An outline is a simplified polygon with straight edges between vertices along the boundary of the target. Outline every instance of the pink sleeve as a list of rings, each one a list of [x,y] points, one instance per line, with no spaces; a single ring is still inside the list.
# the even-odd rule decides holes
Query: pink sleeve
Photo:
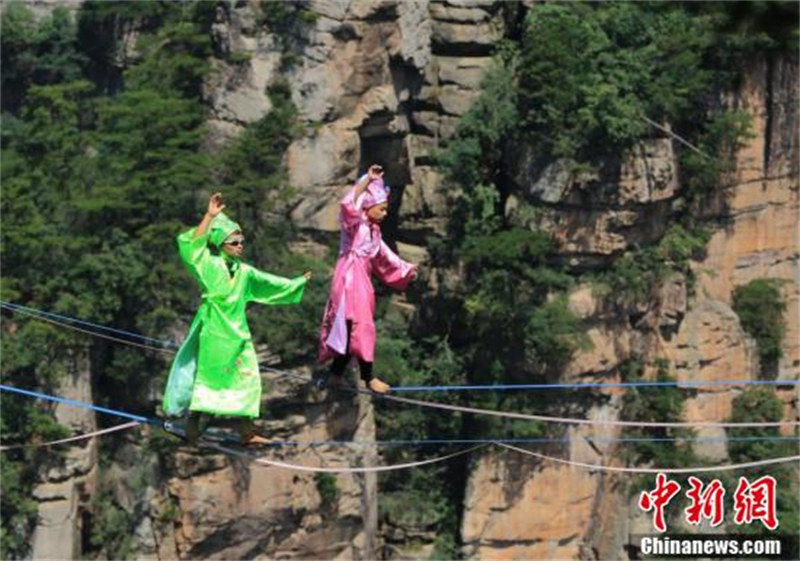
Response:
[[[359,223],[362,219],[362,212],[361,205],[363,201],[363,196],[357,200],[354,196],[355,186],[348,191],[348,192],[342,199],[340,203],[340,217],[342,225],[349,228]]]
[[[403,260],[388,247],[384,241],[381,241],[380,249],[376,256],[372,259],[372,269],[375,275],[385,284],[397,290],[405,290],[412,279],[413,265]]]

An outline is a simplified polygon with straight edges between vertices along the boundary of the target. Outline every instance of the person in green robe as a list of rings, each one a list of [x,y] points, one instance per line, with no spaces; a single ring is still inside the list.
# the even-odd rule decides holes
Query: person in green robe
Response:
[[[203,301],[190,327],[188,335],[173,361],[163,399],[163,412],[170,416],[180,416],[190,412],[185,435],[190,442],[195,442],[200,433],[201,417],[209,415],[237,418],[236,427],[244,443],[268,442],[255,433],[253,419],[259,417],[262,388],[257,359],[246,317],[246,306],[249,301],[270,305],[300,303],[310,272],[291,280],[258,270],[243,262],[244,240],[241,227],[222,212],[225,207],[220,193],[214,193],[210,199],[207,212],[198,226],[177,236],[180,258],[200,285]]]

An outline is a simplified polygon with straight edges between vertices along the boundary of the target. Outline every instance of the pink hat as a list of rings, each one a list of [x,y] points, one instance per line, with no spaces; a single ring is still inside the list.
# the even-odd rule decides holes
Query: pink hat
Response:
[[[365,210],[377,205],[387,202],[390,190],[390,188],[385,185],[382,178],[377,178],[371,182],[368,186],[363,200],[362,207]]]

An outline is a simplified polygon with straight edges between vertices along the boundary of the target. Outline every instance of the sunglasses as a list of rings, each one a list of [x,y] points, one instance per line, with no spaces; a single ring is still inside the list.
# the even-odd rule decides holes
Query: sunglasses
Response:
[[[224,245],[228,245],[236,247],[240,246],[244,246],[245,241],[244,237],[240,239],[236,239],[229,241],[224,242]]]

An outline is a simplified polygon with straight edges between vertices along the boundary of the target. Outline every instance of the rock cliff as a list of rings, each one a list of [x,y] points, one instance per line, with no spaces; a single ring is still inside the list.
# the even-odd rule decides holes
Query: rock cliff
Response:
[[[302,5],[312,17],[296,20],[282,39],[261,22],[258,2],[230,2],[219,6],[212,32],[218,51],[244,55],[236,64],[218,58],[204,92],[209,108],[209,147],[217,146],[271,109],[266,87],[279,77],[288,80],[306,132],[291,144],[286,157],[289,181],[298,191],[287,212],[316,252],[338,231],[338,198],[370,161],[383,163],[397,210],[387,232],[403,254],[425,263],[427,239],[443,234],[447,210],[441,177],[430,158],[478,96],[496,42],[504,36],[508,20],[533,3],[510,4],[489,0],[404,1],[310,0]],[[690,263],[697,280],[693,292],[678,274],[656,289],[654,299],[634,316],[610,312],[587,285],[575,289],[569,305],[586,326],[591,347],[577,353],[564,372],[565,380],[619,381],[621,365],[634,356],[668,359],[678,380],[750,379],[756,376],[755,348],[731,308],[732,289],[757,277],[792,279],[782,289],[789,308],[779,379],[793,379],[800,374],[800,197],[798,166],[797,61],[776,57],[750,60],[741,87],[726,102],[753,115],[755,135],[738,154],[735,178],[702,213],[712,235],[704,259]],[[312,475],[256,465],[210,451],[197,454],[187,449],[153,464],[146,461],[133,432],[102,479],[141,477],[143,485],[119,485],[113,493],[138,516],[137,545],[140,559],[208,558],[213,559],[375,559],[384,540],[377,518],[378,486],[375,476],[336,475],[337,499],[327,504]],[[477,458],[466,487],[461,528],[463,553],[469,559],[625,559],[632,520],[624,479],[496,451]],[[567,162],[557,161],[540,170],[525,145],[516,147],[507,212],[522,225],[541,228],[553,235],[562,261],[579,270],[597,269],[632,246],[661,238],[675,207],[683,201],[673,140],[654,129],[650,137],[625,156],[614,177],[595,177],[572,173]],[[46,473],[36,491],[41,517],[34,539],[34,558],[79,557],[82,515],[89,507],[98,476],[95,448],[71,447],[64,465]],[[268,424],[271,433],[286,440],[315,441],[343,438],[374,439],[374,414],[364,397],[339,403],[317,403],[305,385],[271,375],[265,410],[275,412]],[[619,436],[617,430],[600,427],[570,430],[571,443],[551,450],[557,456],[595,463],[615,463],[617,449],[597,437]],[[379,463],[377,452],[358,448],[349,453],[310,446],[272,456],[304,464],[315,460],[330,465]],[[724,419],[738,390],[713,386],[687,401],[686,420]],[[89,366],[80,362],[75,379],[62,390],[65,396],[92,401]],[[585,412],[592,419],[619,419],[622,391],[608,391],[606,403]],[[95,429],[94,417],[58,407],[56,417],[77,432]],[[728,457],[724,441],[696,451],[711,463]],[[784,390],[788,410],[797,418],[797,396]],[[517,211],[524,205],[538,208],[534,220]],[[719,430],[703,429],[700,436],[725,436]]]

